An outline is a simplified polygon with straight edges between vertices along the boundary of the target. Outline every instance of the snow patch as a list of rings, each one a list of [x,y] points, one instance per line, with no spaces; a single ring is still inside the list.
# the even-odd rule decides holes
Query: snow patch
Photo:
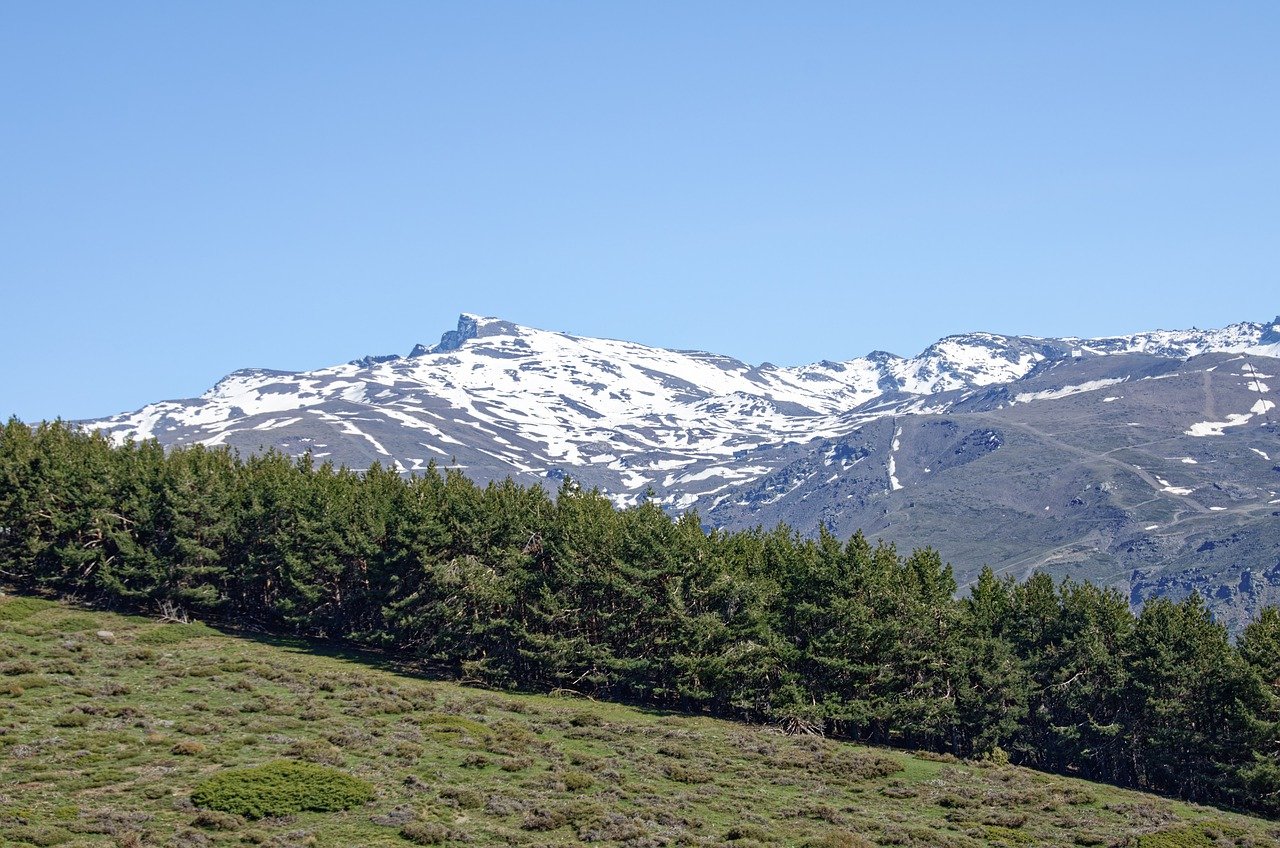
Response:
[[[1184,431],[1184,435],[1199,437],[1214,436],[1223,436],[1225,428],[1242,426],[1252,419],[1252,414],[1228,414],[1227,421],[1219,422],[1201,422],[1192,424],[1190,428]]]
[[[1014,396],[1014,402],[1023,403],[1032,401],[1056,399],[1082,393],[1093,391],[1123,382],[1128,378],[1110,378],[1091,381],[1076,385],[1036,392],[1021,393]]]
[[[903,430],[899,427],[895,431],[892,443],[891,453],[888,459],[887,468],[891,491],[901,490],[903,487],[896,477],[895,453],[900,448],[900,437]]]
[[[1172,494],[1185,496],[1191,494],[1193,490],[1192,488],[1174,486],[1169,481],[1157,476],[1156,478],[1162,487],[1161,491],[1167,492]]]

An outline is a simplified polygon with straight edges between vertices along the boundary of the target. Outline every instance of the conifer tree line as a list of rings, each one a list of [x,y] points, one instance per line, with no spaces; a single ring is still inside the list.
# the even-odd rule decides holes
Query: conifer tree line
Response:
[[[394,652],[457,678],[538,691],[569,690],[596,697],[818,730],[841,738],[976,757],[992,756],[1039,768],[1280,816],[1280,612],[1268,608],[1233,644],[1196,595],[1183,602],[1155,599],[1136,614],[1116,591],[1038,574],[1021,583],[984,571],[967,597],[957,598],[952,570],[933,549],[899,550],[864,538],[804,537],[787,527],[708,533],[693,512],[674,519],[653,503],[618,510],[602,494],[565,483],[556,495],[508,481],[479,486],[454,470],[405,478],[378,465],[362,473],[270,452],[242,458],[223,448],[163,448],[154,441],[118,445],[59,423],[28,426],[14,419],[0,430],[0,579],[20,591],[51,590],[119,608],[150,610],[167,603],[209,619]]]

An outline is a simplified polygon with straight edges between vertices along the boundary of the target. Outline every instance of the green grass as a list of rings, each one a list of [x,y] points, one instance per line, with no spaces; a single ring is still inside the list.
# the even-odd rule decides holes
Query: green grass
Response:
[[[862,848],[869,846],[1138,846],[1142,848],[1274,845],[1280,840],[1276,823],[1012,767],[915,756],[699,717],[669,715],[605,703],[484,691],[395,673],[366,658],[327,655],[297,641],[239,639],[200,625],[175,625],[22,599],[0,598],[0,845],[137,846],[410,846],[414,845],[535,846],[577,845]],[[280,780],[281,770],[320,778],[322,800],[258,804],[276,789],[301,787],[306,781]]]

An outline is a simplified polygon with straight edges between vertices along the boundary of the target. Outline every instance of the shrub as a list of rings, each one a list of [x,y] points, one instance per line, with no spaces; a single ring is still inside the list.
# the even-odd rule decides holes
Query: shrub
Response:
[[[205,752],[206,747],[203,743],[193,740],[181,740],[174,744],[171,750],[172,754],[184,756],[197,756]]]
[[[551,831],[563,826],[568,822],[568,817],[562,809],[544,807],[529,811],[521,825],[524,830],[539,831]]]
[[[214,831],[234,831],[243,826],[243,820],[240,816],[211,810],[205,810],[198,813],[193,821],[192,826]]]
[[[484,806],[485,800],[483,795],[477,790],[463,787],[447,787],[440,790],[440,797],[463,809],[478,809]]]
[[[1218,843],[1216,838],[1217,834],[1214,830],[1203,825],[1182,827],[1177,829],[1161,831],[1141,836],[1137,841],[1138,848],[1211,848]]]
[[[695,766],[686,766],[680,763],[673,763],[664,766],[663,771],[668,778],[674,781],[691,784],[697,784],[706,783],[712,781],[712,775],[706,771]]]
[[[805,848],[875,848],[875,843],[864,837],[855,833],[841,830],[832,830],[808,840],[805,844]]]
[[[400,831],[402,837],[416,844],[423,845],[435,845],[444,842],[449,836],[449,829],[442,824],[435,822],[416,821],[405,824]]]
[[[580,771],[568,771],[563,774],[562,779],[566,787],[570,791],[580,791],[590,788],[594,782],[593,778],[589,775]]]
[[[581,712],[573,714],[569,719],[569,724],[575,727],[593,727],[602,725],[603,721],[600,717],[594,714],[585,712]]]
[[[54,719],[53,724],[58,727],[70,728],[77,727],[82,727],[86,725],[91,721],[90,716],[82,712],[72,711],[61,715]]]
[[[726,832],[724,838],[727,841],[736,841],[745,840],[764,841],[768,839],[768,834],[764,829],[756,825],[748,823],[744,823],[731,826]]]
[[[25,843],[36,846],[52,846],[64,843],[71,839],[71,834],[62,828],[52,827],[18,827],[8,831],[6,835],[19,844]]]
[[[341,750],[329,744],[315,740],[295,741],[287,750],[287,755],[315,763],[337,766],[343,764],[343,755]]]
[[[223,771],[200,784],[190,797],[196,806],[245,816],[254,819],[270,816],[286,815],[303,811],[331,811],[348,809],[368,801],[373,796],[369,783],[333,769],[307,763],[277,761],[256,767]]]
[[[1087,790],[1077,787],[1070,787],[1063,791],[1063,797],[1067,804],[1076,806],[1092,804],[1096,802],[1096,798]]]

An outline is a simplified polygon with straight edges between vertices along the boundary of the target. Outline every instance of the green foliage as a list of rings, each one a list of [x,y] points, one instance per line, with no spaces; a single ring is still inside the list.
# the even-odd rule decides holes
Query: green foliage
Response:
[[[1234,837],[1241,835],[1236,829],[1209,825],[1179,827],[1141,836],[1133,841],[1134,848],[1213,848],[1224,843],[1219,841],[1219,837],[1232,838],[1231,844],[1235,844]]]
[[[407,840],[418,845],[436,845],[445,842],[449,836],[449,829],[438,822],[422,821],[408,822],[401,828],[401,835]]]
[[[387,654],[362,654],[320,643],[219,634],[177,643],[139,659],[131,642],[148,628],[112,612],[81,610],[117,640],[69,639],[52,628],[0,632],[0,651],[11,661],[28,658],[49,676],[48,686],[8,700],[0,711],[0,842],[31,846],[20,834],[85,846],[355,845],[388,848],[420,840],[439,845],[705,845],[774,846],[861,848],[871,845],[1134,845],[1134,839],[1156,832],[1211,825],[1218,845],[1270,845],[1275,824],[1078,780],[933,753],[928,758],[770,727],[586,699],[475,689],[396,672]],[[344,771],[378,788],[370,802],[342,811],[297,813],[253,819],[189,804],[191,788],[222,771],[257,767],[293,750],[329,756],[340,749]],[[697,770],[694,784],[671,779],[669,763]],[[73,679],[47,669],[52,660],[71,662],[80,671]],[[84,726],[59,726],[55,720],[73,713],[92,717]],[[471,756],[490,758],[492,766],[476,769],[463,765]],[[185,676],[187,668],[213,668],[214,676]],[[109,688],[127,690],[108,699],[90,695]],[[64,614],[61,608],[39,617],[51,623]],[[518,758],[523,765],[509,772],[502,764]]]
[[[321,638],[420,662],[432,671],[495,686],[642,703],[656,708],[769,722],[789,730],[936,752],[963,759],[1020,764],[1280,815],[1280,614],[1265,610],[1234,647],[1197,598],[1152,601],[1137,616],[1118,592],[1036,574],[1021,583],[984,571],[967,599],[955,599],[956,579],[938,551],[873,544],[865,538],[804,537],[785,526],[732,533],[705,530],[693,512],[675,519],[651,502],[620,511],[603,495],[566,481],[556,495],[507,481],[479,487],[456,471],[405,478],[379,465],[360,473],[273,452],[241,458],[224,449],[162,448],[155,442],[120,445],[57,423],[28,427],[13,419],[0,430],[0,553],[5,577],[31,593],[56,589],[101,604],[147,611],[176,609],[281,635]],[[43,666],[2,653],[0,692],[9,704],[75,665]],[[423,742],[460,738],[477,748],[498,746],[502,736],[472,718],[418,718]],[[371,691],[343,703],[344,713],[375,721],[413,711],[411,698]],[[202,624],[167,624],[142,630],[128,640],[169,650],[217,632]],[[7,632],[41,631],[49,602],[3,598],[0,619]],[[527,768],[524,752],[470,750],[458,761],[479,772]],[[283,749],[306,760],[340,765],[347,749],[309,743]],[[668,779],[696,785],[712,777],[700,764],[668,764]],[[420,740],[400,739],[385,755],[409,764],[419,756]],[[220,663],[202,663],[185,671],[191,681],[237,673]],[[234,706],[237,714],[268,714],[279,705],[255,696]],[[90,616],[61,616],[66,629],[92,630]],[[573,725],[583,738],[613,734],[607,726]],[[104,682],[92,697],[124,697],[128,691]],[[810,764],[821,772],[850,766],[832,761]]]
[[[46,609],[56,606],[52,601],[29,597],[5,597],[0,599],[0,622],[14,622],[24,620]]]
[[[804,848],[875,848],[875,843],[859,834],[838,830],[831,830],[810,839],[804,843]]]
[[[365,782],[337,770],[307,763],[277,761],[257,767],[225,770],[205,780],[193,791],[191,799],[196,806],[255,819],[311,811],[322,812],[344,810],[367,802],[372,796],[372,787]]]
[[[594,780],[589,774],[579,771],[567,771],[562,776],[562,780],[568,790],[576,792],[585,790],[589,788],[594,784]]]
[[[21,826],[10,829],[5,834],[12,843],[18,845],[30,845],[39,847],[60,845],[71,840],[72,834],[60,827],[37,826]]]

